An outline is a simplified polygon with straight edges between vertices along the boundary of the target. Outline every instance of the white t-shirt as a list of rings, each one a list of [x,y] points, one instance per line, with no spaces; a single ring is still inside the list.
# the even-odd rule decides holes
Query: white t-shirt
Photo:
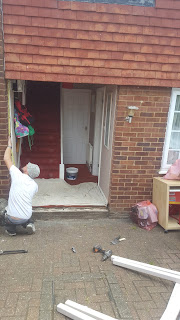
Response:
[[[35,194],[38,191],[38,187],[37,183],[26,174],[23,174],[18,168],[13,165],[12,165],[9,171],[10,172],[11,180],[11,186],[9,194],[8,205],[7,214],[14,217],[24,219],[29,219],[32,215],[32,199]]]

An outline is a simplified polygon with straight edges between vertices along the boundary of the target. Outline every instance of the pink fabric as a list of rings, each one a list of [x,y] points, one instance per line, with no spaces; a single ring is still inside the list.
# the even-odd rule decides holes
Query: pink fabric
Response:
[[[171,166],[164,177],[163,177],[164,179],[173,180],[180,180],[180,159],[177,159],[173,165],[171,165]]]

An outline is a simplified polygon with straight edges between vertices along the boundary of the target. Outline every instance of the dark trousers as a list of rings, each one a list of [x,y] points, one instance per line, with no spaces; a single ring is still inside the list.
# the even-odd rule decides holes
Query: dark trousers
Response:
[[[31,218],[22,223],[22,220],[15,220],[15,218],[13,222],[9,220],[7,215],[5,213],[2,218],[1,216],[1,225],[5,226],[5,228],[7,231],[14,232],[15,234],[16,230],[16,227],[17,225],[26,228],[26,226],[30,223],[34,223],[34,222]]]

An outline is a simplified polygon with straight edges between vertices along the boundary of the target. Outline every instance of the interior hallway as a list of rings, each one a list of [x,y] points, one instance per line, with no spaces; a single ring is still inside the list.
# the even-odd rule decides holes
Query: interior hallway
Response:
[[[81,183],[77,185],[70,185],[65,181],[61,179],[36,179],[39,189],[38,193],[37,193],[33,199],[33,203],[32,203],[34,207],[51,206],[107,206],[106,201],[99,188],[97,184],[93,182]]]

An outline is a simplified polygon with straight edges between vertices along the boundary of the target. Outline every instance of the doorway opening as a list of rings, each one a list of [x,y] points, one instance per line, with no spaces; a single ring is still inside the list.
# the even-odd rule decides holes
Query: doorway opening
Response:
[[[70,87],[63,83],[31,81],[25,81],[22,91],[14,90],[11,84],[11,116],[12,118],[14,102],[19,99],[21,103],[26,105],[28,110],[34,119],[32,125],[35,131],[34,138],[30,144],[29,137],[17,139],[13,131],[16,148],[13,152],[15,153],[16,164],[19,168],[23,166],[28,162],[36,163],[40,166],[41,172],[40,177],[36,180],[39,186],[39,191],[33,202],[33,206],[106,206],[108,202],[111,162],[113,123],[116,100],[116,88],[111,86],[106,88],[101,85],[73,84]],[[78,168],[78,173],[77,178],[73,180],[69,180],[65,170],[70,167]],[[109,146],[105,145],[108,136],[110,142]],[[107,98],[107,94],[111,94],[111,99]],[[107,135],[107,121],[109,130]],[[12,132],[14,126],[12,122]]]

